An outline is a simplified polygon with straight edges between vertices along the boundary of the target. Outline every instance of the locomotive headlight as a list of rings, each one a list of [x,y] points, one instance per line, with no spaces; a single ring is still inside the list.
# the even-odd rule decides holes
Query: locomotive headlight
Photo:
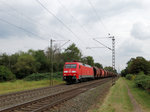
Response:
[[[63,75],[66,76],[66,74]]]
[[[77,74],[72,74],[75,76]]]
[[[76,71],[72,71],[72,73],[76,73]]]

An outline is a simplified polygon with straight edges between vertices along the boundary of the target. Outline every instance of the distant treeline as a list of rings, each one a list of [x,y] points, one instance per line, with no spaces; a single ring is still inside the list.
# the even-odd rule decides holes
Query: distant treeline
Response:
[[[96,66],[100,68],[103,68],[102,64],[98,63],[94,63],[94,61],[93,57],[89,56],[84,57],[79,49],[80,48],[77,48],[75,44],[72,44],[62,52],[56,45],[53,47],[53,51],[51,48],[47,48],[44,52],[44,50],[33,50],[31,49],[26,52],[21,51],[10,55],[6,54],[7,53],[0,54],[0,81],[7,81],[17,79],[22,79],[32,74],[37,73],[46,73],[50,72],[52,67],[51,64],[53,61],[53,72],[62,72],[63,68],[65,62],[69,62],[74,60],[78,60],[82,62],[83,63],[88,64],[92,66]],[[108,70],[109,71],[113,71],[112,67],[105,67],[104,69]],[[53,58],[51,61],[51,54],[53,54]],[[116,73],[116,70],[115,71]]]

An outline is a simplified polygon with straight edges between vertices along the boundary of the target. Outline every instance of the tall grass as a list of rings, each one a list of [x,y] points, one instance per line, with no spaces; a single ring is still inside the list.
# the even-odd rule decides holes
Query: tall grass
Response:
[[[14,92],[20,91],[33,89],[36,88],[45,87],[50,85],[50,81],[48,80],[33,81],[18,80],[17,80],[13,82],[4,82],[0,83],[0,94],[2,94]],[[61,79],[54,79],[54,85],[55,85],[59,84],[64,83]]]

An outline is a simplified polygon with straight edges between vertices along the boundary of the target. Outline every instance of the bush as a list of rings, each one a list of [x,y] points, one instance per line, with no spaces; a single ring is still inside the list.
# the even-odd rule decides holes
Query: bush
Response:
[[[137,75],[135,79],[135,82],[136,86],[137,86],[144,89],[150,89],[150,76],[144,75]]]
[[[23,80],[30,81],[37,81],[45,79],[48,79],[48,73],[43,74],[45,73],[34,73],[30,75],[24,78],[26,79]]]
[[[46,79],[50,79],[50,73],[34,73],[30,75],[25,78],[24,80],[29,81],[37,81]],[[62,72],[56,72],[55,74],[54,72],[52,78],[57,79],[61,79],[62,77]]]
[[[145,75],[143,71],[142,71],[137,74],[138,75]]]
[[[132,75],[131,80],[135,80],[136,76],[137,75]]]
[[[127,74],[126,77],[126,79],[131,80],[132,80],[132,76],[134,75],[131,74]]]
[[[62,79],[63,75],[63,72],[57,72],[53,74],[53,78],[60,79]]]
[[[10,81],[15,79],[15,75],[6,67],[4,66],[0,66],[0,81]]]

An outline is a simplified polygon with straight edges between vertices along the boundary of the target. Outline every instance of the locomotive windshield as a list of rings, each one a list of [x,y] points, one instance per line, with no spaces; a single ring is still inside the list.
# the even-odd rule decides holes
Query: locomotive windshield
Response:
[[[65,68],[76,68],[77,65],[75,64],[67,64],[66,63]]]

